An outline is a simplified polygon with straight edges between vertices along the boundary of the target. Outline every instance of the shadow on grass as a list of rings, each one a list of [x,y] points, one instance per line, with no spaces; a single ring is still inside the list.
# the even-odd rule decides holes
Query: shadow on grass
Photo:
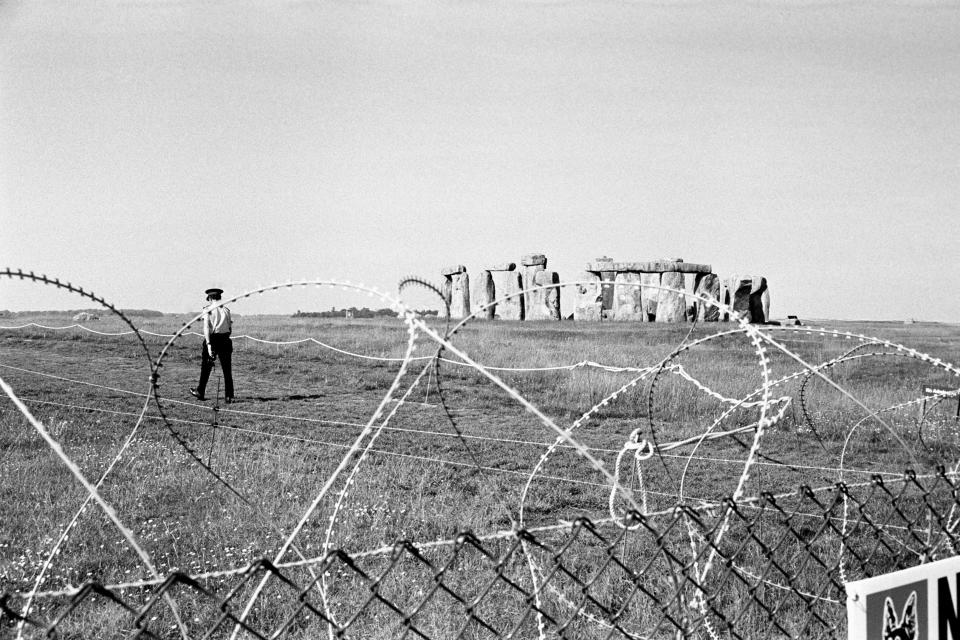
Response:
[[[290,394],[288,395],[266,396],[255,396],[253,395],[241,398],[237,398],[235,402],[265,402],[286,401],[315,400],[322,399],[328,396],[321,394]]]

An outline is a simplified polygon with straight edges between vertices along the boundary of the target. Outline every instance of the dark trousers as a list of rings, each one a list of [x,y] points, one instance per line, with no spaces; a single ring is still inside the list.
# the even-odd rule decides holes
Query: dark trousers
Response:
[[[203,342],[202,349],[201,372],[197,391],[200,396],[204,396],[207,383],[214,364],[215,359],[219,358],[225,386],[224,394],[226,398],[234,398],[234,392],[231,364],[232,352],[232,342],[229,334],[211,334],[210,341],[213,350],[214,356],[210,356],[206,341]]]

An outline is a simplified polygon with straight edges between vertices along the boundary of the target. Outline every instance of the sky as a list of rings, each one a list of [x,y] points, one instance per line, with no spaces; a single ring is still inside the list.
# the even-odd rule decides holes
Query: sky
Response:
[[[958,321],[960,178],[960,5],[954,2],[694,1],[284,2],[119,0],[111,2],[0,2],[0,265],[46,273],[91,289],[120,307],[182,312],[198,309],[206,287],[221,286],[228,295],[287,280],[348,278],[395,294],[399,278],[413,273],[439,283],[441,267],[463,263],[470,273],[538,251],[565,282],[575,280],[588,261],[603,255],[626,261],[674,258],[711,265],[718,275],[757,274],[769,279],[772,317]],[[278,313],[362,304],[334,292],[307,290],[246,300],[235,312]],[[87,303],[38,285],[1,280],[0,309],[82,308]]]

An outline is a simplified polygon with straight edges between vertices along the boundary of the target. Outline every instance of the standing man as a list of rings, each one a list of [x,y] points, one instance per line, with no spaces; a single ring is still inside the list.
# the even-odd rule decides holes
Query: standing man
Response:
[[[219,358],[225,386],[225,400],[228,404],[234,401],[234,393],[231,364],[232,350],[232,342],[230,337],[232,329],[232,321],[230,312],[228,308],[219,304],[223,291],[217,287],[205,290],[207,305],[204,312],[203,323],[204,343],[203,341],[200,379],[197,387],[190,389],[190,394],[201,401],[205,399],[205,390],[215,359]]]

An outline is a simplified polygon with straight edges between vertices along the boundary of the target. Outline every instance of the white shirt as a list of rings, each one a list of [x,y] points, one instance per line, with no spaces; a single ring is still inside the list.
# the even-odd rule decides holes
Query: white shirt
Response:
[[[204,317],[204,335],[208,342],[210,334],[229,334],[232,330],[232,324],[231,315],[229,309],[223,306],[212,306],[206,310]]]

